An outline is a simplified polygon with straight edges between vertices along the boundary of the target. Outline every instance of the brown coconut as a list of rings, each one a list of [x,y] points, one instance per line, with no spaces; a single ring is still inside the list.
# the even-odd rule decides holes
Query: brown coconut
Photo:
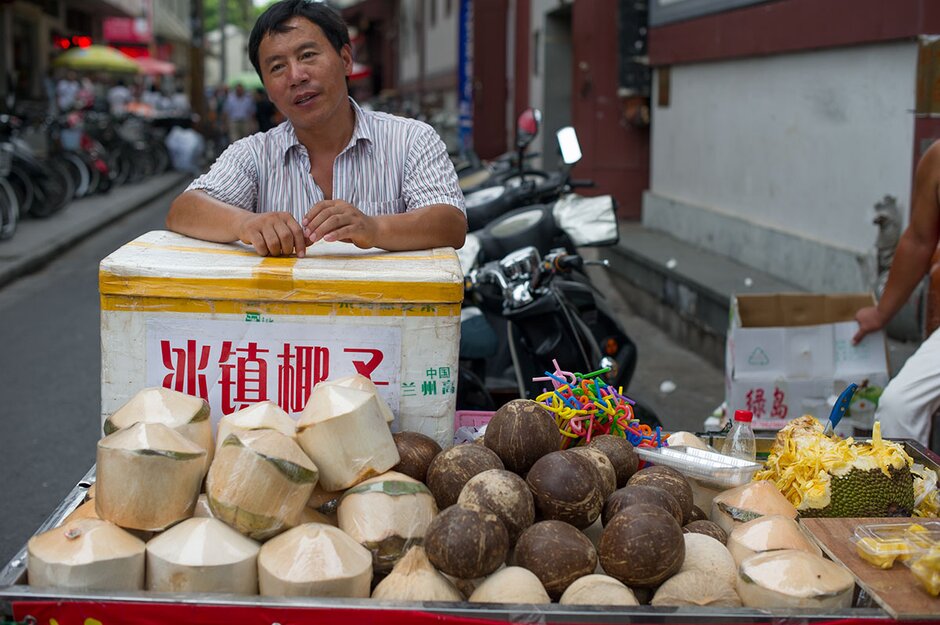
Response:
[[[513,564],[530,570],[538,577],[545,589],[553,600],[558,600],[571,584],[580,577],[593,574],[597,565],[597,555],[594,547],[590,540],[574,526],[564,522],[548,520],[536,523],[523,532],[516,545],[513,557]]]
[[[632,444],[624,438],[611,435],[602,435],[593,438],[587,447],[596,448],[603,452],[610,460],[615,470],[617,482],[617,488],[621,488],[626,485],[631,476],[638,470],[639,458]]]
[[[427,485],[435,497],[439,509],[444,510],[457,502],[460,493],[467,482],[475,475],[491,469],[504,469],[504,465],[497,455],[485,446],[473,444],[461,444],[450,448],[437,455],[429,466],[427,477]]]
[[[639,471],[629,479],[629,485],[642,485],[658,487],[670,493],[678,502],[682,511],[682,521],[680,525],[687,523],[691,517],[693,504],[693,497],[692,488],[688,480],[678,471],[670,467],[662,466],[650,466]]]
[[[535,462],[543,456],[559,449],[560,441],[560,434],[551,413],[535,401],[524,399],[517,399],[509,402],[498,409],[487,424],[484,444],[499,456],[506,469],[524,476]]]
[[[727,543],[728,537],[727,533],[717,524],[708,520],[697,520],[686,524],[683,528],[683,533],[696,533],[705,535],[715,539],[723,544]]]
[[[397,432],[392,435],[401,460],[392,470],[409,476],[421,482],[426,483],[428,469],[432,461],[442,450],[441,446],[433,439],[423,434],[416,432]]]
[[[508,533],[504,525],[493,512],[472,504],[456,504],[440,513],[429,525],[425,534],[424,546],[429,559],[440,571],[458,578],[469,579],[486,576],[496,570],[506,559],[509,547]]]
[[[615,491],[607,499],[604,505],[602,518],[605,526],[609,523],[610,519],[625,507],[639,503],[645,503],[660,506],[672,515],[678,523],[682,523],[682,510],[677,500],[667,491],[653,486],[635,485],[629,485]]]
[[[598,474],[592,462],[583,456],[569,451],[556,451],[542,457],[531,468],[526,478],[527,483],[533,494],[537,511],[546,519],[563,521],[581,529],[587,528],[599,517],[603,504],[603,499],[598,484]]]
[[[624,509],[612,518],[602,534],[599,550],[600,563],[606,573],[631,587],[656,587],[681,569],[685,554],[685,544],[681,528],[672,515],[660,507],[649,504],[635,504]]]
[[[697,505],[693,505],[691,514],[689,520],[686,522],[689,523],[701,520],[708,520],[707,514]],[[694,492],[694,485],[693,487],[693,494]]]
[[[570,450],[574,453],[582,455],[592,461],[600,479],[599,485],[601,492],[602,498],[606,500],[616,489],[616,473],[614,468],[608,457],[601,451],[597,448],[585,447],[576,447]]]
[[[526,482],[516,474],[506,470],[490,469],[474,476],[465,485],[458,499],[458,503],[468,503],[488,509],[497,515],[506,527],[509,537],[510,546],[514,545],[522,532],[534,522],[534,500]]]

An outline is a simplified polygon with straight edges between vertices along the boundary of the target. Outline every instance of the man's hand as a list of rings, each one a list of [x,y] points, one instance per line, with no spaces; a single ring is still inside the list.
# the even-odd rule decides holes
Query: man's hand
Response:
[[[376,218],[367,216],[354,206],[342,200],[326,200],[318,203],[309,210],[303,219],[303,225],[304,233],[312,244],[321,239],[327,241],[341,241],[355,244],[359,248],[366,249],[379,246],[379,225]]]
[[[877,307],[871,306],[859,310],[856,315],[856,320],[859,324],[859,328],[852,340],[852,345],[857,345],[867,334],[881,330],[886,324],[888,320],[883,318]]]
[[[303,230],[291,214],[287,212],[275,212],[271,213],[248,213],[238,226],[238,237],[243,243],[252,245],[258,254],[262,256],[286,256],[296,252],[298,258],[304,258],[307,242]]]

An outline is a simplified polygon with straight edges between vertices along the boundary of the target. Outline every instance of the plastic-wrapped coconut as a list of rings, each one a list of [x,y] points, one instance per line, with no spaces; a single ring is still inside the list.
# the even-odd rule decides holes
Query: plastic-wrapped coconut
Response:
[[[371,477],[388,471],[401,460],[388,426],[380,397],[376,394],[345,386],[320,383],[314,389],[297,425],[297,439],[303,449],[320,469],[320,480],[324,489],[331,491],[346,489]]]
[[[182,522],[150,540],[146,545],[147,561],[147,590],[167,592],[257,594],[257,557],[260,547],[258,543],[244,536],[221,521],[210,518],[193,518]]]
[[[588,605],[592,606],[609,605],[635,606],[640,604],[631,589],[614,578],[601,574],[591,574],[578,579],[571,584],[560,598],[559,603],[563,605]]]
[[[715,497],[712,503],[711,520],[719,525],[729,536],[736,526],[761,516],[777,514],[793,519],[797,519],[797,512],[793,505],[784,497],[773,483],[768,481],[757,481],[724,491]]]
[[[28,541],[28,583],[33,586],[54,587],[78,590],[120,591],[135,591],[143,589],[145,576],[145,543],[111,522],[90,518],[79,518],[71,521],[33,537]]]
[[[395,565],[391,573],[377,585],[372,595],[372,599],[406,601],[463,601],[464,597],[446,577],[435,569],[428,559],[422,546],[413,546]]]
[[[317,384],[318,387],[333,385],[362,391],[373,395],[377,398],[378,408],[386,422],[390,424],[394,421],[394,414],[386,401],[379,395],[377,387],[369,378],[357,373],[331,380],[324,381]]]
[[[306,505],[317,479],[318,469],[303,452],[293,439],[275,430],[256,430],[230,433],[220,447],[207,477],[206,488],[209,504],[214,516],[255,540],[265,540],[297,522]]]
[[[551,603],[550,598],[536,575],[523,567],[510,566],[497,571],[484,580],[469,597],[469,601],[473,603],[543,604]]]
[[[845,608],[851,607],[855,583],[854,576],[842,566],[824,558],[798,550],[780,550],[755,554],[743,561],[739,568],[737,591],[744,606],[758,608],[810,608],[819,610]]]
[[[737,576],[737,566],[728,549],[721,542],[707,535],[696,533],[684,533],[683,537],[685,545],[685,557],[677,575],[689,570],[699,570],[711,577],[723,580],[729,588],[733,589]]]
[[[698,606],[721,607],[741,607],[742,603],[735,590],[735,585],[722,576],[713,576],[702,570],[691,569],[676,574],[661,585],[657,590],[651,601],[653,606]]]
[[[369,598],[372,577],[372,555],[363,547],[339,529],[328,525],[310,523],[292,529],[270,540],[263,545],[258,557],[259,582],[260,594],[267,596],[296,596]]]
[[[338,527],[372,553],[375,573],[387,573],[412,545],[421,544],[428,526],[437,513],[437,507],[433,496],[428,488],[420,482],[401,473],[391,471],[363,482],[347,491],[338,506]]]
[[[105,437],[97,442],[97,487],[95,501],[97,515],[124,528],[154,531],[161,530],[191,516],[202,484],[206,450],[165,425],[139,422]]]
[[[174,430],[206,450],[206,470],[211,462],[214,452],[209,404],[204,399],[161,387],[151,387],[141,390],[113,414],[104,421],[103,428],[104,434],[109,435],[116,431],[130,426],[137,422],[150,423],[160,423]]]
[[[756,553],[785,549],[798,549],[817,556],[823,555],[820,548],[805,535],[795,520],[781,515],[767,515],[736,526],[729,537],[727,543],[728,549],[738,566],[746,559]]]
[[[268,429],[276,430],[289,437],[293,437],[296,430],[296,423],[279,405],[269,401],[263,401],[251,405],[234,413],[223,416],[219,421],[217,433],[217,447],[221,445],[228,435],[234,432],[240,432],[253,430]]]

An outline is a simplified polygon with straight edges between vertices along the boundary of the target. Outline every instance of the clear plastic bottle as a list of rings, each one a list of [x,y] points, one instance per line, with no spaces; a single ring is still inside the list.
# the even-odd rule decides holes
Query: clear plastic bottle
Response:
[[[756,448],[755,437],[751,425],[753,415],[751,411],[743,410],[736,410],[734,414],[734,421],[732,427],[725,440],[721,449],[722,454],[750,461],[756,461]]]

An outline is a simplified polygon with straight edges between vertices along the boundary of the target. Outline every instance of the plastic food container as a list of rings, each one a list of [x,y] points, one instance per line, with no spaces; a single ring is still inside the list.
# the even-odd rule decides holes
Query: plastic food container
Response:
[[[917,520],[894,523],[865,524],[858,526],[852,539],[859,556],[871,565],[884,569],[891,569],[897,559],[907,565],[926,591],[935,596],[940,595],[940,521]]]
[[[732,488],[748,483],[755,472],[761,468],[761,464],[710,451],[684,446],[674,446],[661,448],[649,448],[637,447],[635,451],[644,461],[673,468],[703,484],[722,489]]]

